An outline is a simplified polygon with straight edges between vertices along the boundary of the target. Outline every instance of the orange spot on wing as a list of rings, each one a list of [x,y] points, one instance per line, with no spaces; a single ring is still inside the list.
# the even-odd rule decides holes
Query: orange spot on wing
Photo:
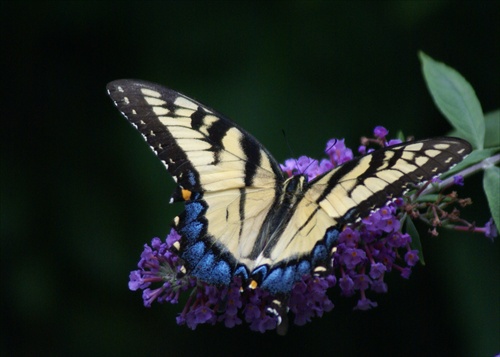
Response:
[[[250,288],[253,289],[257,288],[258,284],[255,280],[252,280],[249,285]]]
[[[186,201],[190,200],[192,192],[191,191],[186,189],[183,189],[181,190],[183,199]]]

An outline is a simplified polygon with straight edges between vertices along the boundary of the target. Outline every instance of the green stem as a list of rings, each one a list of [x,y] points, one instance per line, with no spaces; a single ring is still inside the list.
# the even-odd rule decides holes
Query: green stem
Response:
[[[464,177],[464,178],[489,167],[493,166],[499,162],[500,162],[500,153],[493,156],[483,160],[482,161],[467,168],[457,173],[455,176],[459,175]],[[423,190],[419,195],[423,195],[439,191],[449,186],[453,185],[454,181],[453,176],[448,178],[437,184],[430,185]]]

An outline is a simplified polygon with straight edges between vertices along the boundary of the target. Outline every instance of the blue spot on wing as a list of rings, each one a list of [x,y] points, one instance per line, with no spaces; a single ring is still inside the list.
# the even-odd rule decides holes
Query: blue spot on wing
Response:
[[[196,242],[200,236],[201,233],[204,228],[204,224],[203,223],[198,221],[194,221],[187,225],[186,225],[180,229],[180,233],[184,236],[188,243],[188,244],[192,244]]]
[[[328,251],[324,245],[317,245],[313,250],[311,259],[313,267],[314,266],[316,266],[323,262],[327,260],[328,255]]]
[[[186,248],[182,254],[182,259],[183,259],[187,262],[189,266],[194,266],[198,263],[205,253],[205,245],[203,242],[199,242],[195,244],[190,246],[191,247]]]
[[[340,232],[339,230],[335,228],[328,229],[325,235],[325,240],[327,249],[329,250],[333,247],[334,243],[338,240]]]
[[[322,240],[317,243],[310,255],[301,259],[285,261],[276,266],[261,265],[255,268],[250,274],[247,267],[234,259],[233,255],[214,244],[216,239],[206,234],[207,223],[204,215],[207,208],[206,204],[203,200],[186,202],[186,208],[182,216],[179,232],[183,235],[184,243],[182,258],[186,261],[186,265],[191,269],[190,274],[209,284],[222,285],[229,285],[234,276],[241,277],[244,282],[252,278],[259,282],[260,287],[274,294],[288,294],[296,282],[301,280],[304,276],[309,275],[314,267],[327,264],[332,248],[338,240],[340,232],[337,226],[329,228],[326,232]]]
[[[265,265],[263,265],[256,268],[252,271],[252,276],[255,276],[266,277],[268,273],[268,267]],[[258,277],[257,279],[259,279]]]
[[[207,252],[199,261],[196,266],[192,272],[193,275],[206,282],[210,284],[221,285],[229,285],[232,277],[231,270],[226,261],[220,260],[218,262],[213,252]]]
[[[301,277],[305,275],[309,275],[311,271],[311,265],[309,261],[305,260],[304,260],[300,262],[297,267],[297,275],[299,275]]]
[[[196,186],[196,179],[194,174],[190,169],[190,172],[189,170],[187,174],[188,178],[188,181],[193,187]]]
[[[310,258],[301,260],[293,264],[290,261],[288,266],[282,266],[275,267],[269,270],[267,266],[257,267],[251,274],[262,273],[262,280],[261,287],[267,290],[273,294],[285,293],[289,293],[295,283],[300,280],[305,276],[311,274],[311,269],[319,265],[324,264],[329,260],[331,250],[335,243],[338,239],[340,232],[335,226],[327,230],[323,239],[316,245],[311,253]]]
[[[301,276],[296,275],[296,266],[290,266],[282,268],[279,267],[274,269],[266,276],[261,285],[262,288],[267,290],[273,294],[288,293],[292,289],[293,285],[296,281],[300,280]]]
[[[203,212],[205,208],[203,204],[199,202],[191,202],[186,204],[184,213],[183,220],[186,224],[191,222],[198,218]]]
[[[249,276],[247,268],[244,266],[240,266],[235,270],[234,275],[234,276],[238,276],[242,278],[244,282],[245,281],[248,280]]]

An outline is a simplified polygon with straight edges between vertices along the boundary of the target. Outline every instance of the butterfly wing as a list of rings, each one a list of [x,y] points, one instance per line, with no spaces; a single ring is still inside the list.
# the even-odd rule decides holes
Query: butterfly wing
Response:
[[[122,114],[138,129],[178,184],[171,201],[182,201],[186,203],[184,212],[174,220],[176,230],[182,235],[180,251],[189,272],[207,282],[215,284],[228,284],[236,269],[244,269],[243,263],[248,254],[263,222],[279,192],[283,177],[278,165],[272,157],[258,141],[234,123],[207,107],[177,92],[149,82],[134,80],[119,80],[107,84],[108,93]]]
[[[430,179],[446,171],[465,157],[471,150],[469,143],[460,139],[444,137],[401,144],[379,150],[352,160],[326,173],[305,185],[303,197],[294,208],[285,228],[269,250],[265,248],[257,260],[271,267],[262,282],[262,286],[274,293],[286,292],[306,273],[320,273],[329,269],[332,250],[344,225],[369,215],[371,211],[384,205],[392,198],[400,197],[410,183],[416,183]]]
[[[307,199],[317,204],[331,217],[339,224],[351,223],[368,215],[371,211],[384,205],[389,199],[400,197],[407,188],[408,184],[417,183],[428,180],[448,170],[463,159],[471,150],[470,144],[462,139],[446,137],[436,138],[400,144],[378,150],[356,159],[352,160],[314,180],[311,184],[306,194]]]

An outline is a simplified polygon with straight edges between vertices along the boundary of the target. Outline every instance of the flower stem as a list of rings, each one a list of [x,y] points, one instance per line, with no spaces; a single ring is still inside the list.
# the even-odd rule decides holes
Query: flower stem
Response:
[[[442,181],[442,182],[432,185],[430,185],[423,190],[419,195],[423,195],[439,191],[449,186],[453,185],[454,181],[453,176],[459,175],[464,177],[464,178],[489,167],[493,166],[499,162],[500,162],[500,153],[493,156],[483,160],[482,161],[471,166]]]

